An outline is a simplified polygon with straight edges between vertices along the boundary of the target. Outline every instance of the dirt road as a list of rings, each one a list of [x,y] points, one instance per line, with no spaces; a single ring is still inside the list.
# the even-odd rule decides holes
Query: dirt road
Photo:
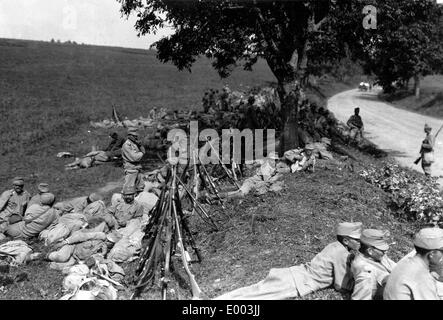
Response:
[[[384,150],[393,155],[401,165],[422,172],[421,165],[413,165],[414,160],[419,156],[419,151],[421,143],[425,135],[423,128],[426,122],[433,128],[434,135],[443,123],[443,121],[432,117],[421,115],[401,109],[396,108],[389,104],[381,101],[376,97],[379,91],[365,92],[360,92],[356,89],[339,93],[328,100],[328,108],[334,113],[338,120],[346,122],[353,113],[353,111],[356,106],[360,107],[360,114],[363,120],[365,127],[365,137],[367,138]],[[435,147],[435,162],[432,167],[432,176],[443,176],[443,131],[437,139]]]

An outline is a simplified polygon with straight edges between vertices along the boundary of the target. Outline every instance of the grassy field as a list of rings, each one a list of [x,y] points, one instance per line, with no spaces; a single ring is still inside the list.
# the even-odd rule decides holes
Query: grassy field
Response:
[[[420,99],[416,99],[413,93],[413,81],[410,82],[407,93],[400,93],[400,98],[388,98],[395,106],[426,115],[443,118],[443,75],[426,76],[421,82],[421,94]]]
[[[173,66],[159,63],[154,56],[156,52],[118,48],[83,46],[72,46],[35,42],[0,40],[0,111],[3,119],[0,129],[2,163],[0,167],[0,190],[8,189],[10,179],[17,175],[25,176],[30,191],[35,191],[35,185],[42,180],[49,183],[60,200],[85,194],[123,177],[122,167],[105,166],[77,171],[64,171],[64,164],[69,161],[56,158],[56,154],[62,150],[84,155],[95,145],[106,145],[107,130],[93,130],[88,123],[110,117],[113,103],[120,113],[130,119],[146,115],[153,106],[174,109],[199,108],[204,89],[220,88],[226,83],[233,89],[242,89],[248,86],[265,85],[275,79],[264,62],[260,62],[253,73],[237,70],[229,79],[221,80],[206,59],[199,60],[191,73],[177,71]],[[206,298],[211,298],[235,288],[262,280],[271,267],[284,267],[308,261],[333,239],[333,226],[338,222],[352,219],[362,221],[366,227],[389,227],[399,245],[391,253],[396,259],[410,250],[409,236],[413,227],[405,223],[399,223],[388,212],[386,195],[360,178],[357,170],[377,160],[359,153],[355,173],[345,168],[344,163],[320,162],[314,174],[296,174],[285,177],[287,188],[279,194],[268,194],[262,197],[249,196],[245,199],[229,201],[225,210],[218,206],[211,207],[211,212],[223,227],[219,232],[212,232],[196,217],[190,224],[203,255],[203,263],[192,267]],[[62,274],[48,270],[47,262],[37,261],[26,266],[14,269],[13,273],[27,272],[29,281],[14,284],[0,293],[0,299],[55,299],[61,296]],[[318,88],[309,90],[309,94],[326,98],[340,91],[355,87],[354,79],[345,84],[330,79],[318,83]],[[342,299],[331,289],[309,296],[304,299]],[[158,290],[152,290],[144,298],[159,299]],[[37,252],[41,249],[41,244],[32,244]],[[253,213],[256,221],[251,224]],[[124,293],[119,299],[128,298]]]
[[[198,60],[191,73],[178,71],[173,65],[159,63],[153,51],[119,48],[70,45],[0,39],[0,113],[2,120],[0,131],[1,142],[0,190],[8,188],[12,177],[20,175],[25,177],[29,191],[35,191],[35,185],[42,181],[48,182],[59,199],[82,195],[103,186],[109,181],[115,181],[123,176],[122,168],[109,166],[97,167],[86,170],[65,172],[64,165],[69,161],[56,158],[57,152],[66,151],[81,155],[90,151],[93,144],[103,146],[108,143],[107,131],[91,129],[88,122],[110,118],[113,104],[117,106],[119,113],[131,119],[147,115],[152,107],[165,107],[171,109],[199,109],[203,92],[208,88],[221,88],[226,82],[231,88],[240,89],[249,86],[263,85],[275,79],[264,61],[258,63],[253,73],[240,70],[236,70],[229,79],[224,80],[211,68],[209,59]]]

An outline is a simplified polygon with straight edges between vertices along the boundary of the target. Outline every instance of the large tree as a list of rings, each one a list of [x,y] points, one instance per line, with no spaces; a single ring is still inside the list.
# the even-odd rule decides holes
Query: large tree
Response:
[[[341,56],[345,53],[344,45],[332,42],[344,39],[336,34],[332,28],[334,20],[344,11],[352,7],[351,15],[358,18],[349,21],[353,24],[350,28],[363,30],[361,22],[363,18],[361,11],[365,3],[359,0],[281,0],[277,1],[263,0],[134,0],[118,0],[122,5],[121,10],[126,15],[136,12],[138,19],[135,27],[141,35],[154,32],[167,24],[176,29],[174,34],[159,41],[155,44],[158,51],[158,58],[163,62],[172,62],[180,69],[190,69],[198,56],[205,55],[213,60],[213,65],[222,77],[227,77],[234,68],[241,65],[244,69],[250,70],[260,57],[266,60],[278,83],[278,90],[282,104],[282,117],[285,121],[285,135],[288,139],[282,149],[297,146],[296,121],[298,95],[294,89],[306,82],[310,66],[309,58],[314,55],[318,63]],[[328,44],[334,43],[333,49],[328,50]],[[322,46],[326,46],[325,50],[317,49]]]
[[[441,23],[442,12],[441,7],[432,0],[413,1],[409,0],[383,0],[377,4],[378,25],[376,30],[368,37],[363,38],[366,46],[365,55],[365,60],[366,69],[376,75],[379,82],[387,92],[394,91],[394,82],[407,83],[411,77],[415,80],[415,91],[417,98],[419,94],[420,78],[430,74],[442,72],[443,60],[443,41]]]

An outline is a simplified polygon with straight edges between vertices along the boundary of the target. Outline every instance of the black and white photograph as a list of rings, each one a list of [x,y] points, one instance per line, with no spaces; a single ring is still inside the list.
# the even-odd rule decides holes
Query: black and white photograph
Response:
[[[174,318],[272,318],[279,307],[268,302],[278,300],[290,301],[288,311],[310,300],[443,300],[443,70],[443,0],[0,0],[0,300],[104,300],[168,302],[160,306]]]

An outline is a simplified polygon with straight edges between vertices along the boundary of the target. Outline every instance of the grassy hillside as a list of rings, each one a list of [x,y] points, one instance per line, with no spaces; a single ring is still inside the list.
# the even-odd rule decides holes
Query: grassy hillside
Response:
[[[117,105],[119,113],[132,119],[147,114],[153,106],[177,109],[199,108],[205,88],[220,88],[226,83],[233,88],[262,85],[274,80],[272,73],[264,62],[258,63],[253,73],[236,70],[229,79],[222,80],[211,67],[208,59],[202,59],[197,62],[191,73],[178,71],[173,65],[160,63],[156,58],[154,51],[121,48],[58,44],[0,39],[0,111],[2,122],[0,129],[1,144],[0,191],[8,187],[10,179],[17,175],[25,176],[30,192],[35,190],[34,185],[41,181],[47,181],[59,197],[66,198],[84,194],[122,177],[122,169],[109,166],[92,168],[88,170],[65,172],[64,165],[68,161],[56,158],[57,152],[66,151],[81,155],[89,152],[93,144],[104,145],[108,144],[106,132],[89,128],[89,121],[110,118],[113,104]]]
[[[400,92],[393,96],[384,97],[384,98],[398,107],[407,109],[411,111],[426,115],[443,118],[443,75],[426,76],[421,82],[421,97],[417,100],[413,93],[413,81],[411,81],[407,92]]]

